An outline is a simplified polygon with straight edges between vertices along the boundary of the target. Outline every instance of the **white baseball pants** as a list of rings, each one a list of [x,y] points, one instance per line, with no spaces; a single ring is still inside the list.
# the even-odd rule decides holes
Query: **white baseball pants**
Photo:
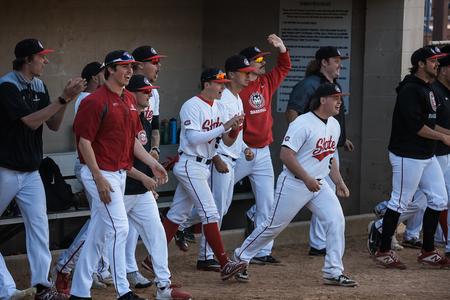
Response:
[[[289,224],[297,214],[305,205],[317,216],[327,232],[326,239],[326,244],[327,252],[325,259],[323,270],[324,277],[336,277],[342,274],[344,270],[342,260],[345,247],[345,221],[341,206],[335,194],[324,180],[322,184],[320,191],[314,193],[309,191],[302,181],[286,175],[282,173],[278,178],[275,196],[275,201],[272,207],[269,217],[260,225],[247,238],[240,247],[235,250],[235,257],[243,261],[249,262],[264,245],[278,236]]]
[[[31,286],[39,284],[50,287],[51,284],[48,279],[51,261],[51,254],[49,248],[49,231],[46,204],[46,199],[44,187],[38,171],[28,172],[20,172],[0,167],[0,216],[5,210],[14,197],[23,217],[25,229],[26,237],[27,254],[30,266],[31,274]],[[4,262],[2,255],[0,253],[0,299],[9,299],[16,290],[16,285]]]
[[[234,183],[235,183],[247,176],[249,177],[255,198],[256,210],[254,217],[255,227],[261,225],[269,215],[274,199],[274,174],[271,156],[269,146],[262,148],[251,148],[254,154],[254,159],[250,161],[247,161],[243,152],[236,162]],[[269,240],[265,246],[261,248],[255,256],[258,257],[270,255],[273,244],[273,240]]]
[[[156,277],[155,281],[160,288],[171,284],[170,278],[171,276],[168,266],[168,255],[166,235],[160,217],[156,200],[151,192],[137,195],[126,195],[124,199],[125,207],[128,217],[129,223],[133,225],[137,234],[129,235],[127,241],[127,273],[131,272],[138,271],[135,256],[136,244],[138,236],[142,236],[141,237],[147,250],[151,256],[154,272]]]
[[[71,295],[82,297],[90,297],[90,290],[92,283],[92,275],[95,271],[98,260],[99,261],[103,247],[109,247],[110,259],[110,265],[115,286],[117,297],[121,296],[129,292],[130,290],[126,275],[125,248],[128,231],[128,221],[124,203],[124,195],[126,175],[126,171],[122,170],[114,172],[108,171],[101,171],[106,180],[109,182],[113,190],[110,194],[111,202],[106,204],[101,201],[97,188],[90,171],[87,166],[83,166],[81,170],[81,176],[83,185],[92,198],[91,219],[85,242],[82,248],[80,256],[76,266],[72,282]]]

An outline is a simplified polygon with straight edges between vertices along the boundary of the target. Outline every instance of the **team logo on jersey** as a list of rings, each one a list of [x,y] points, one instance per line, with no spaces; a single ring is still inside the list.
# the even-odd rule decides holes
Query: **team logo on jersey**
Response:
[[[148,141],[147,136],[145,130],[141,130],[138,134],[138,138],[142,145],[146,145]]]
[[[284,141],[289,141],[290,140],[290,136],[286,136],[284,139]]]
[[[434,94],[432,91],[430,91],[429,96],[430,103],[431,107],[433,110],[434,111],[436,111],[437,107],[437,106]]]
[[[186,120],[184,123],[185,126],[187,126],[191,124],[191,121],[190,120]]]
[[[151,122],[153,118],[153,111],[150,107],[146,107],[144,110],[144,116],[148,122]]]
[[[255,92],[250,95],[249,102],[252,107],[256,109],[260,109],[260,108],[264,107],[265,101],[263,95],[258,92]]]
[[[336,148],[336,142],[332,139],[331,135],[328,139],[324,138],[320,138],[317,142],[316,144],[316,148],[313,150],[312,155],[315,158],[319,161],[322,161],[326,156],[331,155],[335,152]]]

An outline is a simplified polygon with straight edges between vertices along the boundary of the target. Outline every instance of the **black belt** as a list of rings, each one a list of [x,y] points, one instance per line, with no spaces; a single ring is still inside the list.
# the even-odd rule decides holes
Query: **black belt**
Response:
[[[226,154],[221,153],[217,153],[219,154],[226,157],[230,158],[234,163],[237,159],[230,156]]]
[[[207,165],[211,164],[212,160],[213,159],[208,159],[198,156],[193,156],[191,157],[195,157],[196,162],[205,163]],[[185,152],[181,151],[180,150],[179,155],[181,155]]]
[[[294,175],[295,178],[301,180],[299,177],[295,176]],[[320,180],[322,179],[318,178],[315,180],[322,181]]]

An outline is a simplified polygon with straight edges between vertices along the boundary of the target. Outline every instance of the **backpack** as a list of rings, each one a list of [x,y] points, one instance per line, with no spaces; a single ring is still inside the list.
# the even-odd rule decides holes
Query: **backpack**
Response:
[[[46,158],[42,160],[39,170],[40,175],[43,183],[46,195],[47,211],[50,212],[56,212],[66,210],[74,205],[73,197],[73,193],[70,185],[66,183],[62,175],[59,167],[50,157],[46,157]]]

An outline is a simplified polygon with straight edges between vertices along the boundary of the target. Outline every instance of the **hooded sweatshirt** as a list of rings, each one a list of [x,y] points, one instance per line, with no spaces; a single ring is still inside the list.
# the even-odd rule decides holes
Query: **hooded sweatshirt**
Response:
[[[416,159],[427,159],[432,157],[435,151],[436,141],[422,137],[417,134],[423,126],[427,126],[434,130],[436,119],[437,101],[429,83],[427,83],[414,75],[407,75],[400,83],[396,89],[397,96],[393,114],[390,140],[388,150],[398,156]]]

